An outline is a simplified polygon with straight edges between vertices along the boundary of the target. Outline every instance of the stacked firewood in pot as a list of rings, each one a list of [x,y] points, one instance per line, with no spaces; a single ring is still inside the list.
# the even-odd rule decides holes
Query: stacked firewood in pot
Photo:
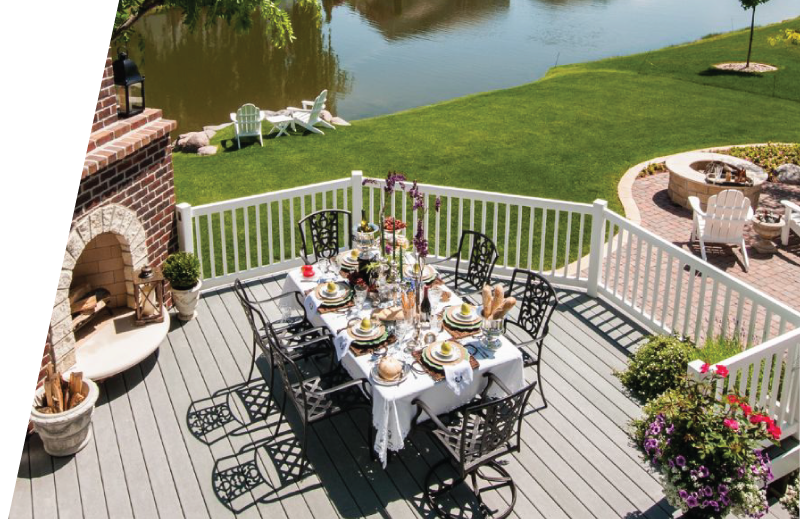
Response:
[[[81,372],[76,372],[70,373],[69,380],[64,380],[60,372],[54,372],[53,367],[48,365],[44,385],[45,391],[43,405],[36,407],[37,411],[44,414],[54,414],[67,411],[75,407],[85,400],[86,396],[83,390],[83,381]]]

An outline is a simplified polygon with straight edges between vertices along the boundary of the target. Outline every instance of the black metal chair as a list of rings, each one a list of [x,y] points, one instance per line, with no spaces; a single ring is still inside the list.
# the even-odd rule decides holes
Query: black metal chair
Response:
[[[315,263],[322,259],[329,259],[333,257],[339,252],[340,234],[340,216],[344,217],[348,248],[352,248],[352,212],[338,209],[328,209],[314,212],[298,221],[301,245],[301,254],[305,264]],[[309,263],[305,227],[306,223],[308,224],[313,251],[314,261]]]
[[[543,391],[541,376],[541,357],[544,340],[549,333],[549,322],[556,307],[559,303],[557,294],[549,282],[539,274],[525,269],[514,269],[509,287],[504,297],[514,295],[519,301],[519,309],[516,317],[506,317],[504,326],[511,325],[521,330],[530,337],[530,340],[524,341],[515,345],[522,351],[525,367],[536,366],[539,388],[545,408],[547,404]],[[536,346],[535,357],[529,346]]]
[[[412,402],[418,406],[414,422],[417,426],[421,415],[424,411],[431,420],[433,437],[443,446],[449,456],[432,467],[425,478],[425,499],[439,517],[452,518],[460,517],[446,511],[438,500],[470,477],[473,491],[483,513],[497,519],[506,517],[512,512],[516,501],[516,484],[497,458],[520,450],[521,423],[524,409],[537,382],[532,383],[515,392],[511,392],[494,374],[487,372],[488,384],[476,401],[450,414],[452,421],[451,425],[445,425],[422,400],[416,399]],[[491,511],[482,501],[481,492],[500,489],[510,487],[511,498],[508,508],[502,511]],[[440,488],[432,492],[433,483],[438,477],[437,469],[450,462],[458,474],[450,484],[439,483]],[[496,385],[504,395],[498,398],[489,396],[490,389]],[[482,469],[491,468],[498,476],[486,475]],[[478,478],[490,484],[483,487],[478,486]]]
[[[266,339],[267,331],[269,327],[285,342],[288,354],[294,361],[320,355],[330,355],[333,362],[335,352],[330,331],[323,327],[316,327],[308,320],[303,303],[303,295],[299,292],[290,292],[262,300],[256,300],[238,278],[234,282],[234,291],[244,311],[250,325],[253,335],[253,344],[250,371],[247,380],[248,385],[252,380],[255,370],[255,362],[259,351],[265,355],[270,367],[270,378],[269,382],[270,398],[272,394],[276,368],[274,354]],[[270,321],[259,305],[294,297],[303,313],[295,319],[285,318]]]
[[[275,359],[283,384],[283,398],[280,415],[274,437],[278,437],[286,414],[287,400],[291,402],[298,414],[302,426],[300,475],[302,475],[307,461],[306,450],[308,427],[318,422],[357,408],[365,409],[371,415],[371,405],[366,395],[370,395],[366,379],[353,380],[343,369],[334,370],[322,375],[305,378],[295,361],[286,353],[289,349],[275,332],[271,331],[266,335],[271,348],[275,353]],[[371,448],[372,431],[371,424],[368,428],[368,436]]]
[[[470,296],[482,290],[484,285],[490,282],[493,270],[499,257],[495,244],[489,237],[479,232],[470,230],[463,230],[457,251],[449,257],[428,264],[434,265],[455,259],[456,262],[453,285],[458,296]],[[461,272],[460,268],[465,245],[468,238],[471,238],[470,247],[466,272]],[[459,287],[459,283],[468,285],[468,290]]]

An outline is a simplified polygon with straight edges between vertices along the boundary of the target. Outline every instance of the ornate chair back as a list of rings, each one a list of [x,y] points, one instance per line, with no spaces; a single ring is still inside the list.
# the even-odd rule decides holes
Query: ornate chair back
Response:
[[[499,257],[495,244],[489,237],[477,231],[465,230],[461,236],[456,261],[456,267],[455,286],[458,290],[459,281],[463,280],[479,290],[490,281],[494,267]],[[460,264],[466,240],[471,238],[471,246],[467,268],[464,274],[460,273]]]
[[[310,233],[310,237],[315,263],[322,258],[332,258],[339,252],[340,232],[340,216],[342,216],[346,227],[347,243],[348,247],[352,247],[352,215],[350,211],[335,209],[317,211],[308,215],[298,221],[301,243],[301,252],[305,263],[309,265],[305,227],[307,223]]]
[[[274,363],[274,358],[271,347],[264,339],[261,330],[266,330],[270,323],[261,310],[252,300],[245,287],[238,278],[234,282],[234,292],[246,315],[252,331],[254,343],[261,349],[263,354],[267,358],[271,369]]]
[[[547,327],[553,312],[558,304],[558,298],[556,292],[547,280],[539,274],[529,270],[515,269],[513,273],[509,289],[505,296],[516,295],[519,302],[519,312],[516,318],[507,318],[507,321],[525,330],[534,339],[538,338]],[[520,295],[519,286],[522,290]]]

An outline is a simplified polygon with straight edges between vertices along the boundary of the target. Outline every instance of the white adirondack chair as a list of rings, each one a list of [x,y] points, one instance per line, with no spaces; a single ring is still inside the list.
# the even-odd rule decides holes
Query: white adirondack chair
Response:
[[[695,196],[689,196],[689,202],[694,212],[693,217],[693,226],[690,240],[699,239],[702,259],[707,261],[705,248],[706,244],[723,244],[740,246],[743,254],[745,271],[749,270],[749,262],[744,239],[744,225],[753,218],[753,210],[750,205],[750,200],[737,190],[725,190],[709,198],[706,211],[702,211],[699,199]]]
[[[234,129],[238,148],[241,148],[240,137],[257,137],[262,147],[263,146],[262,127],[262,117],[261,112],[257,107],[252,104],[246,104],[238,109],[236,113],[231,113],[230,117],[234,125]]]
[[[303,108],[288,107],[293,119],[292,126],[294,131],[296,124],[314,133],[325,135],[316,125],[320,125],[327,128],[336,129],[333,125],[320,118],[320,112],[324,109],[327,95],[327,90],[323,90],[314,101],[302,101]]]
[[[800,237],[800,206],[787,200],[782,200],[781,203],[785,206],[784,221],[785,221],[781,236],[781,241],[784,246],[788,245],[790,231],[792,231]]]

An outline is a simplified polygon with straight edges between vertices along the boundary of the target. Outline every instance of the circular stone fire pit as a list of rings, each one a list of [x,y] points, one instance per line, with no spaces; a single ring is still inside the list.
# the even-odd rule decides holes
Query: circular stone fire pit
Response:
[[[700,152],[689,152],[672,156],[666,160],[665,164],[669,174],[668,194],[673,202],[686,208],[691,209],[688,199],[692,195],[698,197],[704,211],[709,197],[727,189],[733,189],[741,191],[751,202],[751,207],[755,210],[758,206],[762,184],[767,180],[768,176],[763,169],[748,161],[723,154]],[[705,168],[713,161],[721,162],[734,167],[744,169],[748,178],[752,181],[752,186],[713,184],[706,181]]]

